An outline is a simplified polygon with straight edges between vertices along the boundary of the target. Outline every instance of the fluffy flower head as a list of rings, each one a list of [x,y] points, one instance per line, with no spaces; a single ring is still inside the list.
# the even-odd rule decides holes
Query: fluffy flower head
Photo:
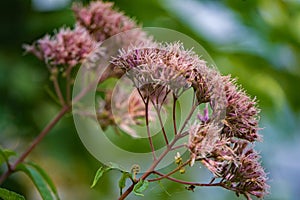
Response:
[[[73,9],[76,19],[81,26],[85,27],[94,38],[95,40],[99,41],[103,41],[108,38],[119,33],[127,31],[138,27],[135,21],[126,16],[121,12],[113,9],[113,3],[109,2],[95,1],[90,3],[86,8],[80,4],[74,4]],[[138,31],[134,33],[135,39],[146,36],[142,31]]]
[[[70,66],[72,67],[80,63],[89,56],[91,52],[95,50],[99,45],[92,39],[87,31],[83,27],[77,26],[72,30],[69,28],[62,28],[53,36],[46,35],[44,38],[40,39],[35,43],[31,45],[25,45],[24,47],[26,51],[32,53],[40,59],[44,61],[51,66],[55,66],[59,65]]]

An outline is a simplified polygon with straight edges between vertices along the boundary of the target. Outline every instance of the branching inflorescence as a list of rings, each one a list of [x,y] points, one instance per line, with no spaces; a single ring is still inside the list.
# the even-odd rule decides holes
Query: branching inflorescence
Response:
[[[208,67],[207,63],[191,50],[186,50],[181,42],[163,43],[156,42],[143,31],[139,27],[135,22],[120,12],[113,9],[113,4],[96,1],[85,7],[77,3],[73,7],[77,22],[74,29],[62,28],[53,36],[47,35],[33,44],[25,46],[26,51],[32,53],[46,63],[51,73],[51,78],[58,99],[66,111],[66,106],[71,104],[70,97],[70,91],[73,83],[71,70],[90,59],[98,51],[98,60],[105,56],[106,49],[101,47],[103,41],[119,33],[127,32],[116,38],[120,48],[117,55],[110,58],[110,66],[99,83],[113,77],[119,78],[124,74],[131,80],[135,89],[132,93],[128,105],[123,102],[127,99],[122,97],[122,91],[118,91],[120,99],[112,102],[112,90],[104,90],[105,96],[97,113],[99,122],[103,127],[114,126],[118,124],[132,136],[136,136],[136,132],[130,128],[132,124],[145,120],[150,145],[153,156],[153,163],[145,173],[138,177],[131,178],[132,184],[125,192],[121,194],[120,199],[125,199],[138,183],[145,180],[151,182],[165,178],[175,182],[185,184],[191,187],[200,186],[219,186],[243,195],[248,199],[253,195],[261,199],[268,193],[267,177],[260,163],[258,153],[253,150],[253,143],[261,140],[258,127],[259,113],[255,99],[250,98],[230,76],[223,76],[214,67]],[[213,175],[211,183],[190,182],[179,180],[171,176],[178,171],[184,174],[184,167],[193,167],[196,162],[202,163]],[[186,148],[190,156],[185,162],[178,153],[174,162],[179,166],[166,175],[156,170],[157,165],[162,161],[167,154],[172,152],[177,148]],[[193,104],[190,113],[180,127],[176,122],[176,105],[178,98],[189,89],[193,91],[191,98]],[[156,117],[159,119],[162,131],[167,148],[161,155],[156,155],[148,123]],[[172,142],[166,131],[160,115],[162,106],[171,102],[173,106],[172,113],[168,113],[173,119],[173,134]],[[121,113],[119,120],[114,117],[112,110],[113,105],[121,111],[125,105],[129,107],[129,112]],[[61,71],[66,80],[66,89],[64,95],[58,80],[58,75]],[[193,120],[192,116],[197,110],[201,104],[206,104],[202,114],[198,114]],[[176,142],[183,137],[188,137],[187,143],[180,147],[176,147]],[[158,178],[150,179],[150,174],[157,174]],[[150,111],[150,107],[156,109],[156,115]]]
[[[214,174],[214,179],[220,179],[219,184],[223,187],[234,191],[238,194],[243,194],[247,196],[251,194],[261,198],[267,193],[266,175],[258,160],[259,156],[252,148],[252,143],[260,139],[258,132],[258,111],[255,100],[251,99],[245,92],[240,89],[230,77],[220,75],[215,69],[207,67],[205,62],[192,52],[185,50],[180,42],[172,44],[158,44],[153,47],[133,47],[126,50],[122,51],[119,57],[113,60],[114,64],[124,69],[133,82],[136,88],[147,94],[142,96],[145,100],[149,95],[156,94],[155,91],[162,86],[167,88],[167,91],[172,93],[177,97],[187,89],[192,88],[196,95],[196,106],[205,103],[209,103],[213,112],[210,117],[208,113],[208,108],[205,108],[204,115],[200,115],[198,120],[189,128],[189,142],[187,146],[190,152],[190,167],[198,160]],[[224,108],[226,112],[223,120],[218,123],[215,116],[218,106],[218,98],[225,98],[225,103]]]

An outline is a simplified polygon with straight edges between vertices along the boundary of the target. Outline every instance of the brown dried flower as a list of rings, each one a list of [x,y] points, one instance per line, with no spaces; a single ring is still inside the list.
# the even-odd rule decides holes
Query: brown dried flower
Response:
[[[106,92],[106,96],[104,102],[103,100],[99,102],[99,109],[97,110],[97,114],[98,120],[104,130],[108,126],[112,126],[117,125],[125,132],[133,137],[138,137],[138,133],[134,130],[133,126],[137,125],[141,125],[144,123],[146,114],[145,105],[142,99],[137,90],[135,90],[132,92],[125,91],[118,87],[116,87],[114,91],[110,91]],[[155,112],[150,104],[149,111],[149,121],[155,120]]]

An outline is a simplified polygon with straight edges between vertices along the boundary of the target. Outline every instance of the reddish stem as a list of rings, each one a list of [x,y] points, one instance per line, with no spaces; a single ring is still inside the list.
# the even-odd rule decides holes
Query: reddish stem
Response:
[[[140,178],[137,182],[132,183],[132,184],[119,198],[119,200],[123,200],[124,199],[131,193],[133,189],[135,184],[140,180],[144,180],[150,175],[153,173],[155,173],[155,169],[156,167],[165,156],[171,151],[178,140],[187,135],[183,131],[184,129],[187,124],[188,121],[191,117],[197,107],[197,105],[193,105],[193,106],[190,112],[178,134],[175,134],[175,136],[172,142],[168,145],[167,144],[167,149],[156,159],[154,159],[154,161],[150,167]],[[149,97],[144,101],[146,108],[146,122],[148,135],[148,137],[150,132],[148,124],[148,109]],[[170,177],[169,176],[179,170],[177,168],[171,172],[168,174],[167,174],[166,178],[168,178],[174,179]],[[153,150],[154,150],[153,145],[151,137],[149,140],[151,148],[152,148],[152,153],[154,153]],[[179,167],[183,167],[183,165],[187,165],[189,162],[189,160],[182,165]],[[208,186],[213,185],[211,184],[207,184]],[[152,181],[155,181],[153,178]],[[140,92],[141,98],[142,96]]]
[[[71,83],[72,85],[71,80],[71,74],[72,68],[73,67],[69,66],[66,71],[66,100],[68,104],[70,104],[71,98]]]
[[[156,111],[157,115],[159,119],[160,126],[161,126],[164,139],[167,145],[169,144],[169,143],[166,132],[164,126],[164,124],[163,124],[160,112],[161,109],[157,107],[159,106],[153,104],[154,107]]]
[[[222,183],[204,183],[192,182],[181,180],[171,177],[165,175],[159,172],[156,171],[152,172],[158,175],[168,179],[174,182],[187,185],[202,186],[218,186],[222,187],[225,185]],[[150,182],[157,181],[153,179],[151,180],[147,180]]]
[[[176,135],[173,141],[168,145],[167,144],[167,149],[155,160],[154,161],[148,170],[141,176],[139,180],[131,185],[119,198],[118,200],[122,200],[126,198],[132,191],[134,187],[135,184],[140,180],[144,180],[150,175],[155,172],[153,171],[160,162],[170,151],[174,145],[181,137],[180,135]]]
[[[18,164],[19,164],[24,161],[24,160],[33,150],[41,141],[47,134],[57,123],[71,108],[71,107],[69,104],[68,106],[64,106],[60,111],[51,121],[40,133],[34,140],[31,144],[27,149],[26,151],[22,153],[20,157],[11,165],[5,173],[1,175],[0,180],[0,184],[2,184],[5,179],[12,173],[14,172]]]
[[[172,117],[173,115],[173,120],[174,134],[176,135],[177,134],[177,130],[176,117],[176,106],[177,96],[176,98],[175,94],[173,94],[173,110]]]
[[[145,102],[145,113],[146,111],[145,116],[146,114],[145,118],[146,122],[147,133],[148,137],[151,150],[151,151],[153,155],[153,159],[156,160],[156,158],[154,146],[150,131],[149,122],[149,98],[148,96]]]
[[[52,75],[52,80],[54,87],[54,89],[58,98],[59,98],[60,103],[62,106],[65,105],[65,101],[61,91],[60,87],[58,83],[57,74],[57,72],[53,72]]]
[[[178,171],[183,167],[190,163],[190,159],[188,160],[184,163],[180,165],[172,171],[167,174],[162,174],[161,177],[156,178],[152,179],[147,180],[150,182],[157,181],[158,181],[162,179],[170,177],[170,176]],[[153,171],[153,173],[157,174],[160,172]]]

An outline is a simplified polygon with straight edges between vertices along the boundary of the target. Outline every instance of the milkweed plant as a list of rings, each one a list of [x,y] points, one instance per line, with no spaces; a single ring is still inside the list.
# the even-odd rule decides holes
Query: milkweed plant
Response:
[[[97,134],[107,134],[116,139],[125,137],[138,142],[142,135],[145,148],[150,154],[148,167],[144,169],[132,158],[130,170],[122,168],[122,163],[102,163],[95,176],[92,187],[96,185],[102,175],[113,169],[120,172],[119,186],[120,191],[119,200],[125,199],[130,195],[144,196],[143,192],[152,184],[163,179],[177,183],[178,187],[183,187],[192,191],[198,187],[222,187],[248,199],[263,198],[268,192],[267,176],[260,162],[260,156],[254,149],[254,143],[261,140],[259,121],[259,111],[256,99],[250,97],[231,75],[222,75],[218,70],[190,48],[186,48],[181,40],[172,42],[158,41],[133,20],[114,8],[112,2],[93,1],[89,5],[73,4],[73,9],[76,20],[74,27],[62,27],[52,35],[47,35],[31,44],[24,45],[25,52],[32,54],[45,63],[46,69],[48,69],[55,99],[61,108],[57,114],[33,141],[29,147],[12,161],[11,156],[16,156],[12,150],[1,148],[0,163],[6,168],[0,179],[0,185],[13,173],[23,171],[30,177],[40,193],[42,199],[59,199],[59,195],[55,186],[51,179],[42,168],[26,159],[31,152],[43,139],[64,115],[71,112],[87,120],[96,121],[103,131]],[[200,167],[207,168],[211,176],[210,182],[201,182],[201,178],[189,180],[185,177],[188,170]],[[86,106],[79,102],[95,87],[95,117],[87,110],[77,108]],[[21,195],[0,187],[0,197],[4,199],[25,199]],[[81,80],[82,84],[78,93],[72,95],[76,75],[81,69],[86,73]],[[117,87],[115,83],[126,78],[125,86],[130,86],[130,92],[121,87]],[[167,159],[171,160],[167,168],[162,171],[160,165]],[[180,100],[185,97],[184,103]],[[153,123],[156,129],[154,134]]]

